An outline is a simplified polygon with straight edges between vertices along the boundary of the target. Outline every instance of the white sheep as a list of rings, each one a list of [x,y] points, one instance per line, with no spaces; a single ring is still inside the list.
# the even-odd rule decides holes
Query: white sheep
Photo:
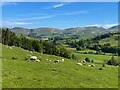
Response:
[[[92,65],[87,65],[90,67]]]
[[[36,62],[40,62],[40,60],[36,60]]]
[[[54,63],[56,63],[60,62],[60,60],[55,60]]]
[[[78,63],[76,64],[82,66],[82,63]]]
[[[31,55],[30,60],[37,60],[37,57],[36,56],[32,56]]]
[[[9,48],[12,49],[12,47]]]
[[[95,67],[95,65],[93,64],[91,64],[91,67]]]
[[[62,59],[61,62],[64,62],[64,59]]]
[[[83,62],[86,62],[84,59]]]

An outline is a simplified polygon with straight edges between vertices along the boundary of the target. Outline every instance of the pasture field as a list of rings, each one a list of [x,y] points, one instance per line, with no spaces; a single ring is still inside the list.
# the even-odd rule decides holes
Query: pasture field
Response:
[[[58,59],[62,59],[62,57],[58,57],[53,55],[48,55],[37,53],[31,53],[30,51],[24,50],[20,48],[12,47],[12,49],[11,50],[8,46],[2,45],[3,50],[2,65],[2,72],[3,72],[2,76],[3,82],[2,80],[3,88],[117,88],[118,86],[118,67],[114,66],[110,66],[106,65],[104,68],[101,64],[95,64],[95,67],[88,67],[87,65],[91,64],[89,63],[82,63],[86,65],[78,66],[75,60],[65,59],[65,60],[62,64],[62,62],[55,64],[54,63],[55,60]],[[29,55],[36,55],[42,61],[38,62],[29,62],[25,60],[25,56],[26,57]],[[97,55],[96,57],[93,55],[91,55],[91,56],[87,54],[87,56],[93,57],[94,61],[101,61],[104,59],[110,59],[110,56],[101,56]],[[76,53],[76,54],[79,58],[82,58],[87,57],[83,55],[78,53]],[[12,57],[16,57],[18,59],[12,59]],[[104,70],[100,70],[98,69],[102,67],[103,69]]]
[[[104,60],[110,60],[112,56],[113,55],[108,54],[106,55],[102,55],[88,54],[84,54],[78,53],[74,53],[77,59],[82,60],[84,60],[86,58],[91,58],[89,59],[96,61],[94,62],[99,62],[103,63]],[[118,56],[114,56],[116,60],[117,59],[120,58]]]

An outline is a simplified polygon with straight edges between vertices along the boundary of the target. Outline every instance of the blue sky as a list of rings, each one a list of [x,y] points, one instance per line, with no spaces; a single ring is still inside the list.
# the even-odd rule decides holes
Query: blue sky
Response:
[[[4,3],[0,6],[2,6],[2,19],[3,27],[17,27],[34,28],[45,27],[60,28],[60,29],[77,27],[94,26],[102,26],[106,28],[116,25],[118,22],[118,3],[116,2],[12,2],[10,3]]]

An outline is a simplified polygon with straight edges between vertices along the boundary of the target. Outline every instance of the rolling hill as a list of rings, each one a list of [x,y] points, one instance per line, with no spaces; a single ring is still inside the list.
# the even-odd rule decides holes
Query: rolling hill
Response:
[[[90,26],[88,27],[83,27],[69,28],[61,30],[62,29],[52,28],[45,28],[47,27],[39,28],[30,29],[19,27],[11,28],[10,30],[16,33],[22,34],[25,35],[29,35],[35,33],[36,36],[43,35],[47,36],[62,35],[80,35],[81,37],[84,36],[89,36],[87,37],[91,36],[104,34],[110,32],[118,32],[118,28],[117,27],[119,26],[116,26],[106,29],[102,27]]]
[[[106,65],[107,66],[102,69],[104,70],[100,70],[98,69],[102,67],[102,65],[97,63],[95,67],[88,67],[87,65],[91,64],[90,63],[86,63],[86,66],[82,65],[84,66],[80,66],[76,65],[76,62],[77,61],[64,58],[66,60],[62,63],[54,64],[54,60],[59,59],[61,59],[61,57],[56,56],[52,55],[42,54],[36,52],[32,53],[29,51],[16,47],[11,47],[4,45],[2,45],[3,52],[2,63],[2,71],[3,69],[2,76],[2,87],[5,88],[117,88],[118,86],[118,68],[119,67]],[[41,59],[41,61],[39,62],[29,62],[25,60],[25,57],[27,57],[30,55],[34,55]],[[95,59],[96,56],[95,55],[91,55],[90,57],[94,57],[94,61],[99,60],[99,58]],[[110,59],[111,57],[112,56],[107,56],[106,59]],[[100,60],[104,60],[101,55],[100,57]],[[79,58],[80,56],[81,58],[81,54],[77,54]],[[12,59],[12,57],[16,57],[18,59]]]

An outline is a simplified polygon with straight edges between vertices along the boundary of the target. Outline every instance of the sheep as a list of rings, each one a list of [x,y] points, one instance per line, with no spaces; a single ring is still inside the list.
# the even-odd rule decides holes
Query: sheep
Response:
[[[33,53],[31,50],[30,53]]]
[[[40,60],[36,60],[36,62],[40,62]]]
[[[82,63],[77,63],[77,65],[82,66]]]
[[[61,62],[64,62],[64,59],[62,59]]]
[[[49,60],[50,62],[52,61],[50,60]]]
[[[87,65],[90,67],[92,65]]]
[[[56,63],[60,62],[60,60],[55,60],[54,63]]]
[[[59,62],[62,62],[62,60],[59,60]]]
[[[47,61],[49,60],[47,59],[46,59]]]
[[[84,63],[87,61],[83,60]]]
[[[31,55],[30,60],[37,60],[37,57],[36,56],[32,56]]]
[[[93,64],[91,64],[91,67],[95,67],[95,65]]]
[[[12,49],[12,47],[9,48]]]

